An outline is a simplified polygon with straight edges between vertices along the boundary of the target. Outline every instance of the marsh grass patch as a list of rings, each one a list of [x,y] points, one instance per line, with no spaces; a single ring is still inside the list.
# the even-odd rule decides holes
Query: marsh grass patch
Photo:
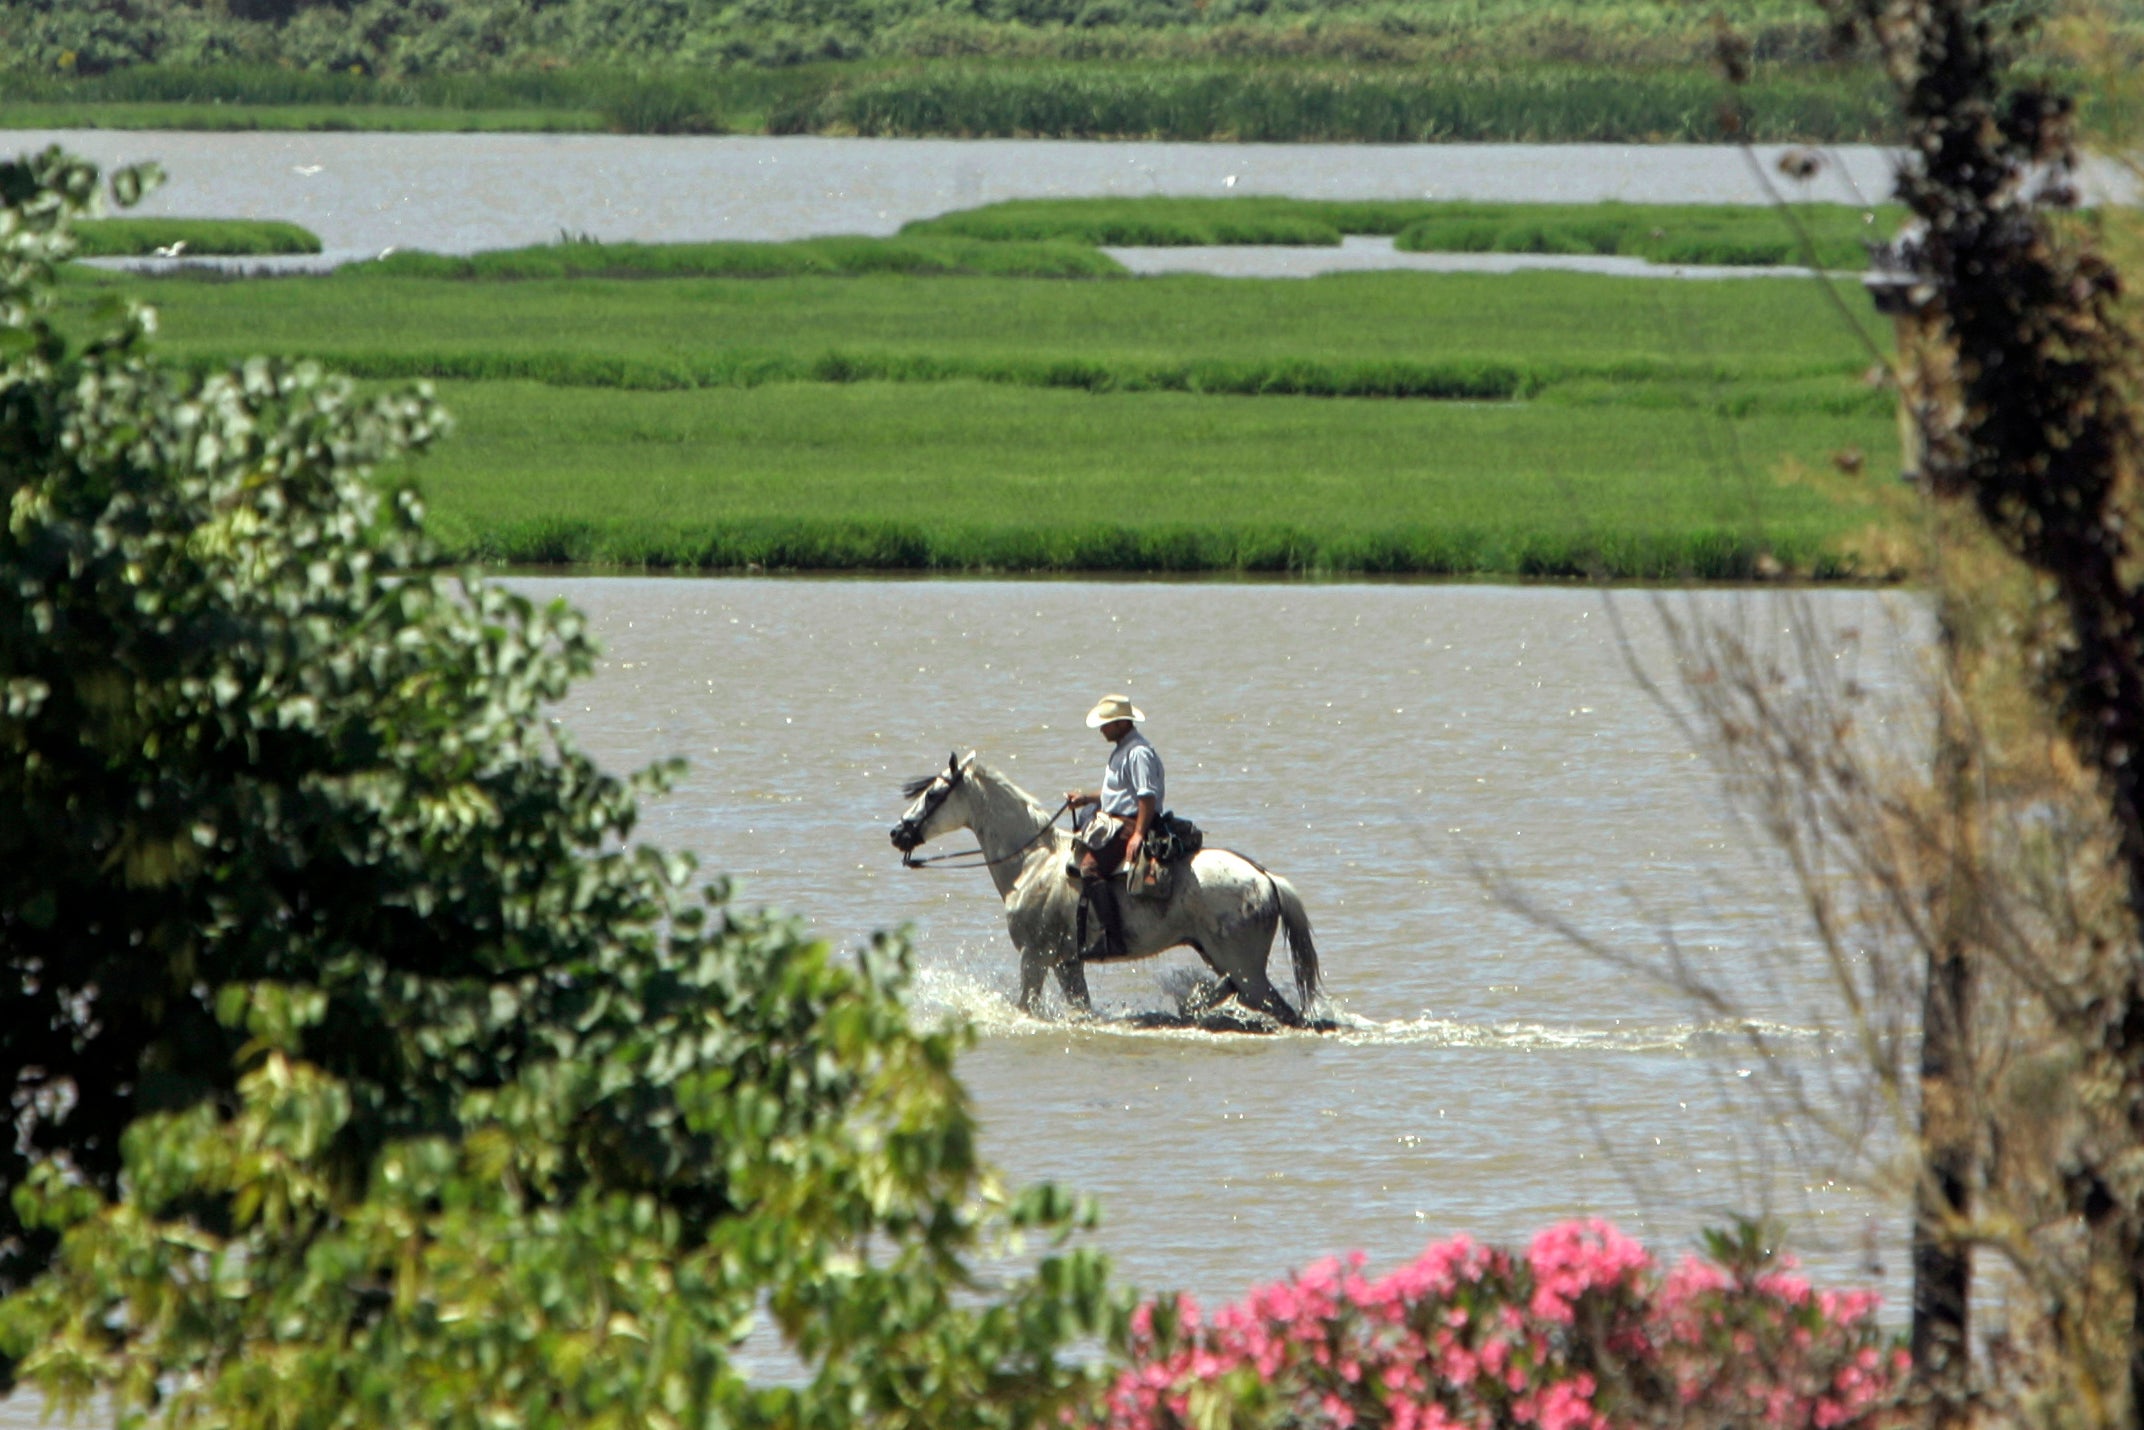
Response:
[[[1777,570],[1824,578],[1861,573],[1843,540],[1867,527],[1868,510],[1772,478],[1777,460],[1817,461],[1830,444],[1879,441],[1890,430],[1887,416],[1722,418],[1688,411],[1055,392],[949,383],[919,389],[864,382],[837,387],[784,383],[731,393],[539,392],[505,383],[444,386],[462,434],[413,473],[457,555],[488,560],[721,569],[1304,572],[1731,580]]]
[[[1413,252],[1496,252],[1633,256],[1664,264],[1803,265],[1852,270],[1866,266],[1868,241],[1889,239],[1905,216],[1896,205],[1696,205],[1501,203],[1442,201],[1323,201],[1247,195],[1239,197],[1165,197],[1012,200],[911,223],[901,231],[910,238],[953,236],[994,241],[1073,241],[1107,246],[1337,245],[1345,234],[1392,236],[1398,249]]]
[[[322,252],[319,237],[296,224],[273,221],[178,218],[111,218],[85,220],[74,226],[78,254],[83,257],[155,256],[175,250],[187,256],[256,256],[316,254]]]

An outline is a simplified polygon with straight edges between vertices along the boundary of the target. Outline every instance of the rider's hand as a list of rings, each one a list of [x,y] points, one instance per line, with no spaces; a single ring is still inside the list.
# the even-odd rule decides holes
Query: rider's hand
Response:
[[[1143,842],[1143,836],[1135,832],[1128,839],[1123,863],[1129,865],[1137,861]]]
[[[1079,808],[1088,802],[1088,796],[1082,791],[1068,791],[1065,795],[1065,802],[1069,808]]]

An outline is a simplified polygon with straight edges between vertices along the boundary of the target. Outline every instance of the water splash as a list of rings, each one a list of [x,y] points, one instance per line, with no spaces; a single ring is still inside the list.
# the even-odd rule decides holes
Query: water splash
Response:
[[[1529,1052],[1554,1051],[1647,1054],[1712,1055],[1762,1046],[1777,1054],[1822,1053],[1833,1042],[1823,1030],[1785,1024],[1732,1021],[1625,1023],[1606,1026],[1513,1020],[1476,1022],[1424,1013],[1411,1018],[1382,1020],[1360,1016],[1342,1007],[1322,1006],[1312,1028],[1288,1029],[1229,1000],[1201,1008],[1214,982],[1192,969],[1161,969],[1154,1000],[1144,1003],[1098,1000],[1093,1019],[1069,1020],[1055,1006],[1054,990],[1044,1015],[1025,1014],[1016,1004],[1016,975],[994,965],[988,974],[962,957],[918,970],[910,1003],[919,1020],[964,1022],[986,1038],[1050,1037],[1113,1038],[1242,1043],[1247,1035],[1321,1039],[1353,1047],[1404,1046],[1416,1048]]]
[[[1722,1022],[1596,1025],[1543,1023],[1526,1021],[1471,1022],[1425,1014],[1413,1018],[1381,1022],[1344,1015],[1333,1036],[1352,1045],[1404,1044],[1423,1047],[1520,1051],[1568,1051],[1697,1055],[1748,1047],[1752,1030],[1748,1025]],[[1766,1024],[1762,1040],[1775,1051],[1814,1050],[1829,1042],[1820,1030]]]

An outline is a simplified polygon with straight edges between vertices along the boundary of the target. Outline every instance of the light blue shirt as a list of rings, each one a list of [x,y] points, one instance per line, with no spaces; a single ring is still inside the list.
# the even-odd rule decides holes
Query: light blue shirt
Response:
[[[1165,807],[1165,786],[1162,760],[1150,742],[1135,729],[1116,744],[1109,756],[1105,778],[1100,790],[1099,812],[1121,819],[1136,817],[1140,796],[1153,798],[1157,816]]]

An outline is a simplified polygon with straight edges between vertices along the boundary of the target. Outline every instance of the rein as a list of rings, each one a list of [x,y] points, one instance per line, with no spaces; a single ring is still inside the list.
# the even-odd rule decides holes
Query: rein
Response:
[[[980,847],[968,850],[953,851],[945,854],[916,858],[912,852],[903,852],[902,867],[917,869],[957,860],[980,859],[974,863],[948,864],[952,869],[985,868],[1011,861],[1023,854],[1054,828],[1056,822],[1072,805],[1068,799],[1058,807],[1044,824],[1024,842],[1005,855],[994,858],[988,857]]]

